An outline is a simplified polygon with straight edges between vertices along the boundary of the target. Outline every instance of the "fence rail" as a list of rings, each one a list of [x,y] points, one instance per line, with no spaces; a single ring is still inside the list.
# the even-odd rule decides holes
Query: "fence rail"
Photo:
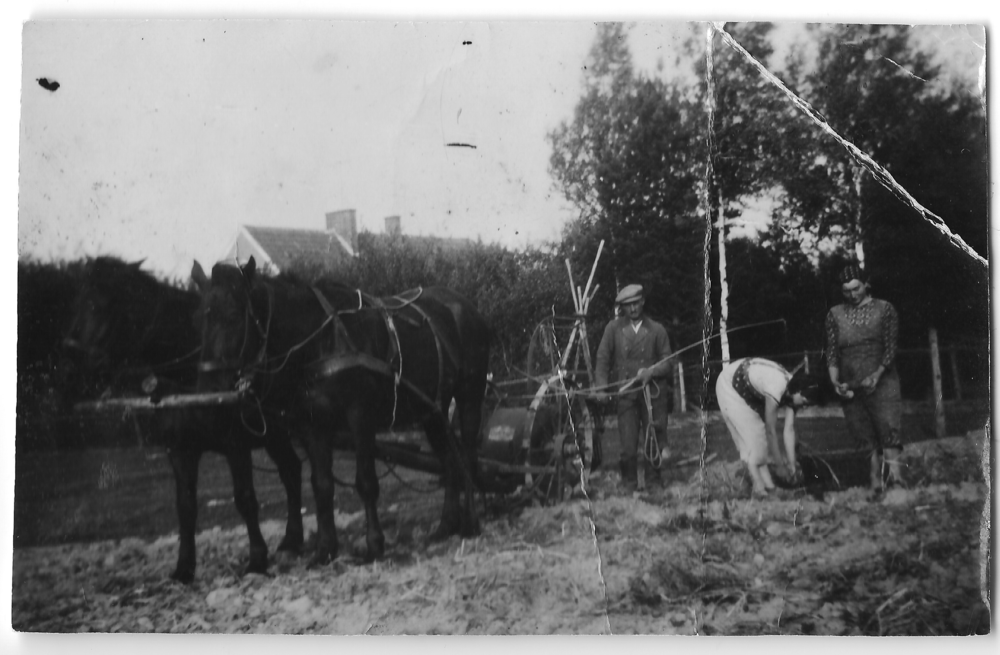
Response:
[[[948,401],[988,401],[990,394],[989,349],[962,344],[940,347],[935,355],[934,348],[910,348],[897,350],[896,366],[900,376],[903,399],[910,408],[915,404],[921,404],[934,413],[936,423],[943,422],[943,402]],[[680,359],[673,387],[673,413],[680,414],[703,407],[711,411],[718,408],[714,389],[715,381],[724,364],[720,359],[708,360],[708,385],[704,385],[705,378],[701,360],[696,352]],[[824,352],[820,349],[755,355],[776,361],[790,369],[805,361],[811,372],[827,380]],[[935,431],[944,432],[945,428],[943,424]]]

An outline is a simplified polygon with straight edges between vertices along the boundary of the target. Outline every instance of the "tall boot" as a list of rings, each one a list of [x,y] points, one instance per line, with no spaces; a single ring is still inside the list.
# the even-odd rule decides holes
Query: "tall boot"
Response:
[[[635,458],[629,458],[620,460],[620,468],[622,484],[624,486],[635,488],[637,481],[637,463]]]
[[[904,482],[901,470],[902,463],[901,458],[902,448],[885,448],[885,463],[888,467],[888,482],[889,486],[904,486]]]
[[[870,481],[872,490],[876,493],[880,493],[883,489],[882,466],[882,456],[880,452],[876,450],[872,452],[870,473],[871,479]]]

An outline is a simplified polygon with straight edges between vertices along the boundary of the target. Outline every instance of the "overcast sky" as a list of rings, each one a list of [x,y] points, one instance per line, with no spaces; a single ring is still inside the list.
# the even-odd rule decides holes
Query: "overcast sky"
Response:
[[[548,132],[571,117],[581,89],[582,66],[595,34],[592,22],[358,22],[318,20],[114,21],[33,21],[24,25],[17,250],[23,256],[69,259],[103,253],[147,260],[147,267],[173,276],[187,276],[193,259],[212,265],[232,245],[239,224],[322,229],[326,211],[357,209],[360,230],[382,231],[386,215],[401,214],[404,233],[480,238],[514,247],[558,238],[563,223],[574,215],[548,176]],[[651,72],[661,59],[671,74],[675,50],[692,29],[692,23],[642,22],[632,30],[630,44],[639,68]],[[983,35],[949,28],[936,40],[972,53]],[[780,29],[783,42],[795,37],[798,26]],[[42,87],[37,79],[59,82],[56,92]]]
[[[231,245],[238,223],[322,229],[325,211],[356,208],[361,229],[381,232],[385,215],[400,214],[405,233],[476,237],[512,245],[557,237],[568,210],[551,188],[545,134],[570,115],[579,95],[581,66],[595,32],[591,23],[425,23],[297,21],[115,22],[34,22],[25,25],[18,246],[22,253],[70,258],[100,251],[147,258],[151,267],[177,274],[195,257],[212,264]],[[54,93],[34,82],[41,77],[60,82]],[[476,147],[449,147],[452,142]]]

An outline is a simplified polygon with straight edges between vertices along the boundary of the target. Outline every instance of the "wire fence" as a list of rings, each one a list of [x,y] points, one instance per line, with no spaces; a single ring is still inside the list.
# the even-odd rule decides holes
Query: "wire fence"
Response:
[[[990,366],[988,349],[962,345],[942,348],[940,352],[941,383],[943,400],[948,401],[988,400],[990,392]],[[672,409],[674,413],[695,410],[701,407],[711,410],[718,410],[714,387],[716,380],[725,363],[716,358],[707,362],[709,370],[707,390],[702,386],[703,376],[702,362],[697,351],[680,359],[672,390]],[[900,377],[902,397],[906,401],[934,403],[933,364],[929,349],[902,349],[897,352],[896,367]],[[805,361],[811,372],[819,376],[824,385],[828,384],[827,365],[823,350],[755,354],[754,355],[778,362],[790,370]],[[835,403],[831,387],[828,396]]]

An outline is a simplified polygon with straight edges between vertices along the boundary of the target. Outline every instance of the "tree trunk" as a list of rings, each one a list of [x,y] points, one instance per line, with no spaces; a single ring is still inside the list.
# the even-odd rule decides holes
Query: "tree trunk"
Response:
[[[930,352],[933,375],[934,412],[935,418],[935,429],[937,438],[943,438],[946,434],[946,428],[942,389],[942,379],[937,331],[935,327],[929,327]]]

